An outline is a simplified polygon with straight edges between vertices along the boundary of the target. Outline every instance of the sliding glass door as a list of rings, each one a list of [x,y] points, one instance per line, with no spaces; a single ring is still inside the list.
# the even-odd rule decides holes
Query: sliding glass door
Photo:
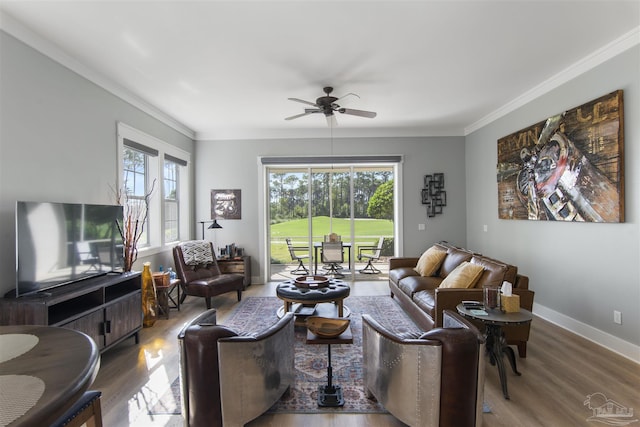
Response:
[[[270,262],[268,278],[273,281],[285,280],[295,276],[294,270],[300,265],[296,257],[301,257],[310,274],[323,273],[319,247],[326,236],[332,233],[339,235],[344,244],[345,261],[341,270],[347,280],[372,279],[372,275],[365,275],[357,272],[365,267],[369,258],[358,259],[359,252],[374,254],[381,237],[384,238],[387,255],[393,255],[394,225],[395,199],[393,182],[396,169],[393,165],[361,165],[355,164],[270,166],[265,170],[268,182],[268,223],[266,239]],[[375,258],[374,263],[384,262]]]

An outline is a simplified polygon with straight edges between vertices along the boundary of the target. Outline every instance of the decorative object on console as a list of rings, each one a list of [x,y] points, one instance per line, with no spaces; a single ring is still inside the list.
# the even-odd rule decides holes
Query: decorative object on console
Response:
[[[424,180],[424,188],[421,192],[422,204],[427,205],[427,211],[428,217],[435,217],[436,214],[442,214],[442,207],[446,205],[446,193],[444,190],[444,173],[435,173],[432,175],[425,175]]]
[[[142,300],[143,322],[143,327],[152,327],[157,319],[157,303],[154,280],[150,268],[150,262],[145,262],[143,266],[142,277]]]
[[[624,222],[624,147],[623,90],[618,90],[611,93],[499,139],[497,143],[498,162],[497,169],[499,218],[560,221],[601,222]]]
[[[234,190],[211,190],[211,219],[241,219],[241,190],[238,189]]]
[[[123,254],[124,257],[123,268],[125,272],[131,271],[132,267],[138,256],[137,244],[144,233],[144,227],[147,221],[150,199],[155,187],[156,180],[154,179],[152,183],[151,188],[142,198],[134,198],[129,192],[119,189],[115,191],[116,202],[124,207],[124,217],[122,225],[117,221],[118,230],[123,240],[124,247]]]

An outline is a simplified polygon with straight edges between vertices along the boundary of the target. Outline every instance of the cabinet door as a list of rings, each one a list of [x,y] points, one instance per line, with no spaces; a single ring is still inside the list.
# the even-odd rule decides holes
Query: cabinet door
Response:
[[[73,321],[60,325],[65,328],[72,329],[86,334],[94,340],[97,345],[99,350],[103,349],[105,346],[105,339],[103,333],[103,322],[104,318],[103,309],[102,308]]]
[[[105,321],[108,326],[106,336],[105,344],[108,346],[116,342],[120,339],[129,335],[138,330],[142,327],[142,313],[141,292],[138,291],[120,299],[105,307]]]

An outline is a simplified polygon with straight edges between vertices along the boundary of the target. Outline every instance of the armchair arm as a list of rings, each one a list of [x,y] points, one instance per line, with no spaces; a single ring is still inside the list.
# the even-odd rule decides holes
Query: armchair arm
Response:
[[[275,325],[253,336],[239,336],[218,340],[220,372],[220,399],[224,426],[242,426],[265,412],[278,400],[294,381],[294,313],[286,313]]]
[[[441,346],[439,342],[430,340],[411,339],[407,340],[399,338],[376,322],[368,315],[362,314],[363,334],[363,371],[365,392],[376,397],[379,403],[402,422],[414,426],[439,426],[441,374]],[[430,397],[419,402],[415,401],[418,396]],[[413,396],[408,400],[406,396]]]

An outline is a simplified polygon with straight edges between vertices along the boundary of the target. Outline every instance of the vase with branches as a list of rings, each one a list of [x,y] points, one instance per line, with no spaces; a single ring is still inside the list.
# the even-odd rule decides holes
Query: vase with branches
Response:
[[[138,243],[144,232],[144,228],[147,221],[150,201],[151,196],[155,188],[156,180],[154,179],[150,190],[145,193],[143,197],[134,197],[127,191],[123,189],[115,190],[116,203],[123,206],[124,213],[122,222],[116,220],[116,224],[123,241],[123,268],[125,272],[130,272],[138,256]]]

